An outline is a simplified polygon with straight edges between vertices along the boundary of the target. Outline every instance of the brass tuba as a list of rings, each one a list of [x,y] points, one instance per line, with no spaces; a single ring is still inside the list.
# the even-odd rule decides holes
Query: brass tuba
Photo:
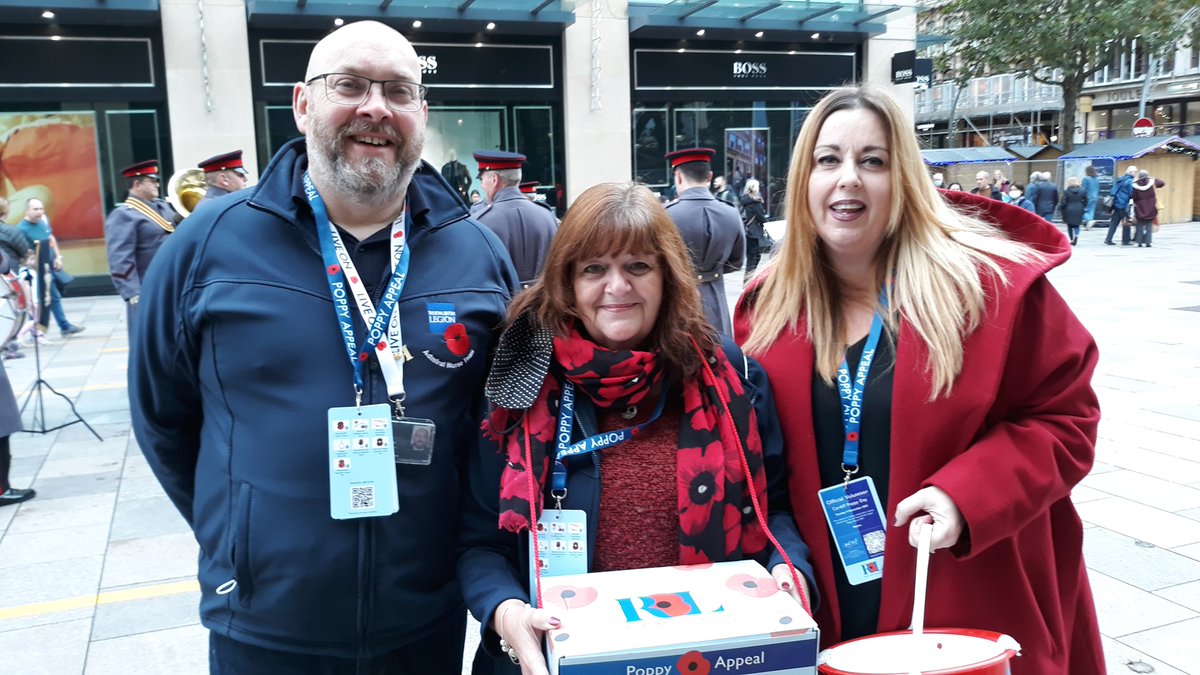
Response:
[[[208,191],[204,172],[198,168],[188,168],[176,172],[170,179],[167,186],[166,199],[182,217],[188,217]]]

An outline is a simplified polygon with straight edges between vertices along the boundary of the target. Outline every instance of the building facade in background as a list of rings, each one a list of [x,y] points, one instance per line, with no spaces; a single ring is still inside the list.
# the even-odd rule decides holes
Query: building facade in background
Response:
[[[475,184],[472,151],[490,148],[527,154],[525,180],[537,180],[544,201],[562,210],[574,195],[599,181],[641,179],[656,190],[668,190],[666,152],[699,144],[716,148],[715,171],[761,181],[773,206],[779,205],[793,142],[808,108],[830,88],[864,79],[888,84],[891,55],[914,48],[916,11],[910,4],[789,0],[476,0],[465,2],[352,0],[338,4],[301,0],[209,1],[171,0],[51,0],[37,7],[24,0],[0,2],[0,193],[15,202],[11,218],[20,219],[27,196],[44,200],[78,287],[108,282],[102,230],[103,216],[125,197],[119,167],[156,157],[167,177],[217,152],[242,148],[252,181],[282,144],[297,135],[291,112],[292,86],[304,77],[309,51],[318,40],[344,22],[374,18],[398,29],[416,46],[428,87],[429,120],[424,158],[448,176],[458,176],[467,196]],[[894,89],[903,106],[912,105],[912,84]]]

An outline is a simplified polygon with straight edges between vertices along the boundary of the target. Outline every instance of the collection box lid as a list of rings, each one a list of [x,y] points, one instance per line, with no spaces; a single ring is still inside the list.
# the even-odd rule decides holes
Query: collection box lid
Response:
[[[816,623],[790,595],[780,590],[765,569],[754,560],[573,575],[542,578],[543,602],[562,620],[561,628],[549,632],[546,643],[552,660],[563,659],[592,661],[599,657],[636,654],[675,653],[682,649],[702,650],[739,644],[767,644],[773,641],[816,640]]]

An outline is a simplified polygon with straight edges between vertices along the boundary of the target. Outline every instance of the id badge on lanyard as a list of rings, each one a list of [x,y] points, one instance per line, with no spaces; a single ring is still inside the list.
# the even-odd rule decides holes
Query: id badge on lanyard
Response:
[[[843,483],[822,489],[818,494],[825,517],[849,583],[856,585],[879,579],[883,576],[884,546],[886,535],[886,519],[873,481],[871,477],[851,478],[859,469],[859,451],[863,405],[870,368],[882,333],[882,317],[876,312],[857,369],[852,375],[844,358],[838,370],[837,385],[842,403],[844,435],[842,463]],[[886,294],[880,293],[881,304],[886,308]]]

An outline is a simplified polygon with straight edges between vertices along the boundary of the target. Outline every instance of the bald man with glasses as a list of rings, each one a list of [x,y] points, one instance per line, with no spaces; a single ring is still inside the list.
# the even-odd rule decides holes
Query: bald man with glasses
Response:
[[[305,79],[293,88],[293,114],[303,136],[281,147],[255,184],[196,211],[162,249],[147,278],[130,363],[132,426],[149,464],[200,543],[201,622],[210,630],[210,671],[243,675],[330,673],[458,673],[463,659],[465,608],[454,569],[461,464],[479,442],[489,357],[517,278],[502,244],[488,228],[469,218],[465,205],[436,169],[421,160],[427,113],[418,54],[402,35],[379,22],[348,23],[321,40],[311,54]]]

